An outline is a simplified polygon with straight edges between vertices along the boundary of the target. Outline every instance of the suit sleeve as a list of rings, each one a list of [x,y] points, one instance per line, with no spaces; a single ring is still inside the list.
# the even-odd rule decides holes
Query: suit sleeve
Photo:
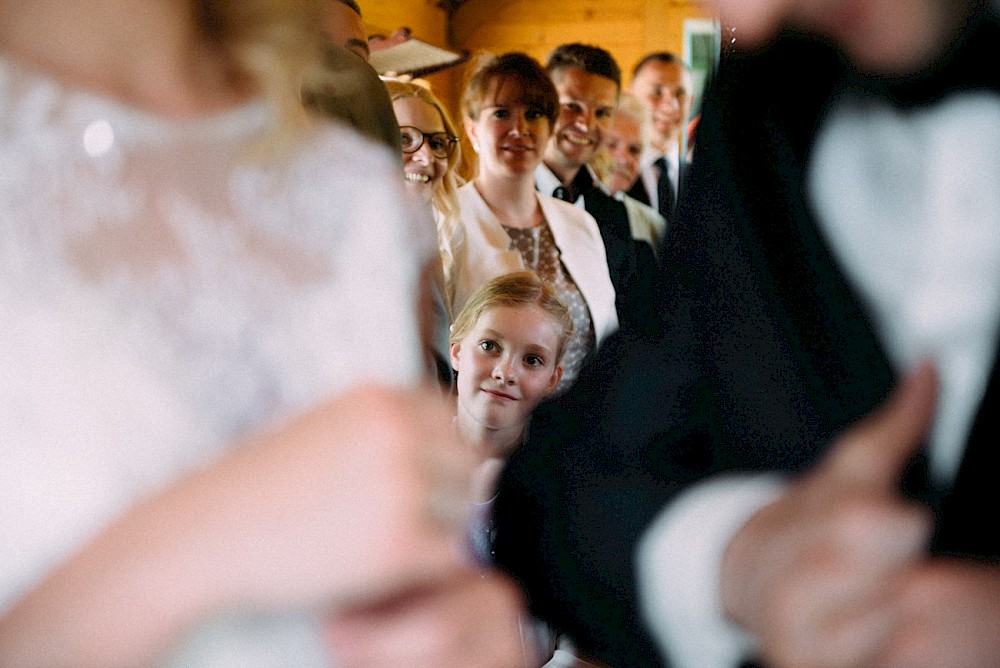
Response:
[[[668,497],[705,465],[700,448],[702,427],[689,416],[705,414],[693,406],[699,394],[693,384],[698,375],[671,332],[656,338],[620,331],[606,342],[597,360],[586,368],[569,394],[542,406],[533,417],[528,441],[512,458],[503,474],[496,506],[496,558],[500,567],[514,576],[526,591],[532,611],[572,638],[586,655],[614,666],[662,666],[660,655],[640,620],[634,557],[641,535]]]

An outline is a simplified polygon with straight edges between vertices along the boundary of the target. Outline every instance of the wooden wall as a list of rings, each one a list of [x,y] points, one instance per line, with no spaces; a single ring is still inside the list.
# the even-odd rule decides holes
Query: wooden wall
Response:
[[[415,37],[434,45],[448,48],[447,30],[448,18],[445,11],[436,6],[435,0],[358,0],[365,22],[369,25],[384,29],[389,33],[400,27],[409,27]]]
[[[554,47],[567,42],[582,42],[603,47],[613,54],[623,71],[626,86],[632,67],[646,53],[656,50],[667,50],[683,54],[684,20],[692,18],[706,18],[711,15],[699,0],[469,0],[450,17],[436,5],[436,0],[358,0],[367,23],[391,31],[402,26],[410,27],[414,36],[429,43],[461,52],[475,53],[482,50],[498,53],[514,50],[523,51],[543,62]],[[459,101],[468,66],[461,66],[427,77],[433,89],[446,103],[460,126]]]
[[[567,42],[581,42],[601,46],[612,53],[624,71],[628,71],[646,53],[656,50],[669,50],[681,54],[683,47],[683,23],[686,18],[702,18],[707,15],[693,0],[562,0],[543,2],[536,0],[472,0],[456,13],[451,37],[453,48],[469,50],[483,49],[495,52],[521,50],[543,62],[554,47]]]

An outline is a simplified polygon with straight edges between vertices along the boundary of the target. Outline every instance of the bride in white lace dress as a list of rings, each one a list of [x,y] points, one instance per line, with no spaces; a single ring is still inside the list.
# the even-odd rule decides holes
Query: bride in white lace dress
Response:
[[[423,398],[361,387],[371,382],[403,388],[416,384],[423,372],[413,303],[420,262],[430,253],[402,205],[394,159],[344,129],[306,127],[292,96],[312,55],[308,15],[299,19],[276,2],[151,0],[87,3],[0,1],[0,664],[101,664],[147,662],[187,628],[221,611],[223,621],[201,626],[174,660],[204,665],[221,645],[230,665],[304,665],[326,661],[312,615],[294,611],[388,591],[396,584],[453,568],[449,527],[408,521],[460,464],[407,467],[420,447],[448,462],[451,440],[426,417],[416,430],[407,417],[437,415]],[[66,601],[58,599],[80,581],[89,587]],[[373,450],[359,457],[360,444],[368,437]],[[233,455],[234,444],[251,439],[250,447]],[[109,568],[106,557],[129,557]],[[240,604],[255,613],[234,616]]]

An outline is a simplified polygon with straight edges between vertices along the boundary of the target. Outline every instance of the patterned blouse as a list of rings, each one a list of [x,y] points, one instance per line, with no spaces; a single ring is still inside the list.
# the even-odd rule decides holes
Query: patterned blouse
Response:
[[[503,226],[512,241],[510,250],[517,250],[521,255],[526,269],[534,270],[541,279],[552,285],[560,298],[569,310],[574,324],[574,334],[566,346],[563,361],[563,376],[556,391],[562,392],[569,388],[575,380],[586,357],[596,347],[596,339],[588,306],[582,294],[561,261],[559,249],[548,225],[544,223],[535,227],[523,229]]]

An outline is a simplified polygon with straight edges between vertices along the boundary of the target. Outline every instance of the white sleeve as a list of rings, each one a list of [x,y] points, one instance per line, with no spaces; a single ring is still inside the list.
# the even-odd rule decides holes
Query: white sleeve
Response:
[[[721,604],[719,576],[724,550],[732,538],[752,514],[778,497],[785,487],[783,479],[775,474],[719,476],[694,486],[680,495],[665,508],[645,532],[636,554],[640,604],[647,627],[663,653],[676,668],[731,668],[747,657],[753,649],[753,639],[724,615]]]

